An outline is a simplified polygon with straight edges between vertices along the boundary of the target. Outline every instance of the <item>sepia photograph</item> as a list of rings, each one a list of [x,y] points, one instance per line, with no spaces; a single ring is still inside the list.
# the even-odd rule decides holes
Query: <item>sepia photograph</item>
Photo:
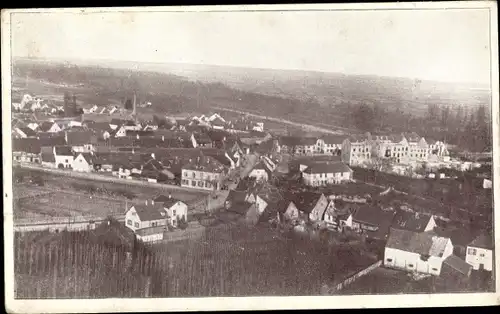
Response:
[[[498,33],[496,2],[460,2],[360,4],[24,9],[2,10],[2,84],[5,292],[9,313],[237,309],[241,310],[476,305],[498,305],[498,212],[494,210],[499,188],[499,166]]]

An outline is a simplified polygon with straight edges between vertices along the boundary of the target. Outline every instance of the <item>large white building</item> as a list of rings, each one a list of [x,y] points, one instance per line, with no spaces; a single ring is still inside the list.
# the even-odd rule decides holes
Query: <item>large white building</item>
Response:
[[[391,229],[385,248],[384,255],[384,265],[387,267],[400,269],[408,271],[439,276],[444,262],[447,258],[453,254],[453,246],[451,239],[437,236],[432,232],[422,232],[420,233],[407,230],[395,229]]]
[[[371,138],[370,133],[362,135],[352,135],[344,140],[342,144],[341,156],[343,162],[350,166],[356,166],[366,164],[370,162],[372,157]]]

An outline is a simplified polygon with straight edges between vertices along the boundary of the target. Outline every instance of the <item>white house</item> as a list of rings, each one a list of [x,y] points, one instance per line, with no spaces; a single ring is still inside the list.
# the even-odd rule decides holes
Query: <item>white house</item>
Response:
[[[33,130],[34,131],[36,131],[38,129],[39,125],[37,123],[33,122],[29,123],[28,123],[27,127]]]
[[[255,178],[257,182],[258,181],[268,181],[271,175],[271,171],[263,161],[261,161],[254,167],[248,175],[248,177]]]
[[[55,146],[53,149],[54,156],[55,160],[55,164],[57,168],[71,168],[73,164],[74,156],[72,149],[68,146]]]
[[[40,131],[43,132],[56,133],[61,131],[61,128],[57,123],[53,122],[45,121],[47,122],[43,122],[39,127]]]
[[[348,166],[343,163],[339,162],[329,163],[331,162],[318,162],[310,165],[303,171],[302,175],[304,184],[310,186],[325,186],[329,184],[337,184],[348,181],[352,180],[353,171]]]
[[[400,269],[408,271],[439,276],[441,271],[444,260],[453,254],[453,246],[451,239],[437,236],[432,232],[424,232],[420,233],[407,230],[395,229],[391,229],[385,248],[384,255],[384,265],[387,267]]]
[[[72,165],[73,170],[79,172],[90,172],[93,170],[92,159],[92,155],[89,153],[79,153],[74,159]]]
[[[362,165],[367,163],[371,161],[372,148],[371,141],[371,137],[370,133],[365,135],[352,135],[348,138],[343,141],[342,145],[341,154],[343,162],[351,166],[356,165]]]
[[[466,262],[472,266],[474,270],[483,270],[492,271],[493,267],[493,240],[491,236],[481,235],[478,237],[467,246],[466,257]]]
[[[167,213],[161,203],[156,203],[153,201],[146,201],[144,205],[132,205],[128,210],[125,215],[125,222],[126,226],[135,232],[135,231],[146,228],[152,227],[163,226],[167,226]]]
[[[177,227],[179,222],[182,221],[187,222],[187,213],[188,209],[187,204],[180,200],[174,198],[170,195],[167,196],[161,195],[154,200],[155,203],[162,204],[164,209],[167,213],[167,224],[174,227]]]
[[[193,161],[182,167],[182,175],[181,186],[193,188],[197,189],[212,190],[215,188],[217,190],[221,188],[221,180],[227,171],[225,166],[213,158],[207,156],[203,156],[194,161]]]

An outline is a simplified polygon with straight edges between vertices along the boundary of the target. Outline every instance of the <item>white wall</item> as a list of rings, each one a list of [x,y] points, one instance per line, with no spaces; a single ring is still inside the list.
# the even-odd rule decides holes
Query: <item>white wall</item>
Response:
[[[425,273],[435,275],[440,275],[442,264],[444,258],[430,256],[428,260],[424,261],[421,259],[419,254],[386,247],[384,257],[384,266],[392,268],[396,268],[401,269],[412,272],[417,271],[421,273]]]
[[[75,159],[72,164],[72,167],[74,171],[83,172],[89,172],[91,171],[91,167],[82,155],[78,155]]]
[[[253,169],[249,174],[248,176],[251,177],[256,178],[256,180],[261,180],[266,181],[268,180],[268,176],[267,172],[263,169]]]
[[[493,265],[493,252],[494,251],[482,248],[477,248],[468,246],[466,254],[466,262],[472,266],[474,270],[479,270],[480,264],[484,264],[484,269],[488,271],[492,271]],[[476,249],[475,254],[472,254],[474,249]]]
[[[150,242],[159,241],[163,239],[163,233],[157,233],[159,234],[154,234],[143,236],[137,235],[137,237],[140,241],[145,242]]]

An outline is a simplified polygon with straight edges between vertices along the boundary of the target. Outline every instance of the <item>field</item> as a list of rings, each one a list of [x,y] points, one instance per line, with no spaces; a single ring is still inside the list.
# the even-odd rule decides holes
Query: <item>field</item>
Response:
[[[96,298],[127,296],[174,297],[229,296],[275,296],[298,295],[320,295],[322,285],[341,279],[347,273],[361,269],[375,261],[363,254],[363,250],[357,247],[327,246],[323,243],[287,236],[265,227],[250,228],[239,225],[221,225],[208,228],[201,239],[190,239],[151,247],[144,251],[135,251],[131,263],[127,262],[123,251],[98,246],[86,242],[83,232],[76,241],[77,234],[63,233],[67,240],[59,240],[59,245],[44,248],[31,239],[16,237],[16,282],[23,282],[16,294],[20,299],[38,295],[43,298],[60,297]]]
[[[16,219],[23,218],[56,217],[90,215],[105,216],[109,214],[123,214],[128,202],[128,206],[134,203],[141,203],[154,198],[161,194],[166,194],[170,191],[161,190],[150,187],[106,182],[100,182],[58,175],[42,172],[20,169],[15,171],[21,171],[24,182],[14,185],[14,198],[19,200],[14,204],[14,215]],[[195,191],[170,190],[172,197],[185,201],[189,205],[196,205],[206,198],[206,194]],[[29,176],[34,176],[43,182],[43,187],[29,182]]]

